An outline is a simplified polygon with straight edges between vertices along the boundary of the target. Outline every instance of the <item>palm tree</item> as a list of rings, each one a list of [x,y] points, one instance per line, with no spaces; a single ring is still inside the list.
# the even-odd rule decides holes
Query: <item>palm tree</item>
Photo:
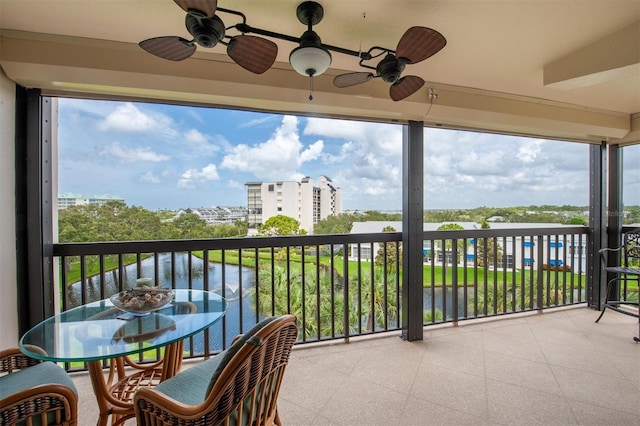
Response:
[[[305,339],[316,335],[318,339],[334,335],[341,335],[345,333],[345,327],[342,312],[344,312],[344,295],[341,287],[334,279],[334,288],[331,292],[331,272],[321,269],[319,277],[314,269],[306,270],[304,276],[304,286],[301,270],[297,268],[290,268],[288,277],[286,268],[280,264],[275,263],[272,270],[270,263],[259,265],[259,279],[256,287],[251,290],[250,294],[257,306],[258,311],[263,315],[279,315],[290,313],[297,316],[304,329],[301,333],[301,338]],[[353,323],[350,318],[349,324]]]
[[[349,285],[349,290],[351,305],[354,311],[358,312],[358,306],[360,307],[363,318],[366,318],[367,329],[374,332],[377,327],[385,328],[389,322],[397,321],[398,315],[398,308],[396,304],[396,288],[394,284],[396,281],[396,271],[387,271],[386,276],[384,268],[375,267],[374,272],[373,283],[370,270],[362,271],[360,278],[360,288],[358,288],[358,277],[351,277]]]

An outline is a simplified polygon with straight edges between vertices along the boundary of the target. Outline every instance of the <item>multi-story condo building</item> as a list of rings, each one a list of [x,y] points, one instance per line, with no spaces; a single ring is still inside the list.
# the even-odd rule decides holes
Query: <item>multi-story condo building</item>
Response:
[[[307,176],[299,182],[293,181],[271,182],[252,182],[246,183],[248,204],[248,222],[250,228],[256,228],[273,216],[282,215],[294,218],[300,222],[300,227],[309,233],[313,233],[313,225],[331,215],[340,214],[342,210],[341,201],[341,190],[333,185],[331,179],[325,176],[320,176],[317,180],[317,186],[314,186],[312,179]]]
[[[95,204],[101,205],[107,202],[112,201],[119,201],[124,202],[125,200],[119,197],[107,195],[98,195],[91,197],[84,197],[83,195],[68,193],[63,193],[58,195],[58,209],[65,209],[69,207],[76,206]]]

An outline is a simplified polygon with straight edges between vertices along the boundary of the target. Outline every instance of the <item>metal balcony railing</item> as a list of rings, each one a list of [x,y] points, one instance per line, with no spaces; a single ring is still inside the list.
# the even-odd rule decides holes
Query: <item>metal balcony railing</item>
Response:
[[[246,330],[264,316],[291,313],[297,316],[300,327],[299,343],[333,340],[400,329],[402,302],[402,234],[397,232],[384,233],[217,239],[54,244],[53,253],[58,262],[62,310],[104,298],[135,285],[137,277],[151,277],[157,284],[173,288],[196,288],[217,292],[229,301],[229,309],[223,321],[190,340],[185,346],[189,357],[208,355],[225,349],[235,335]],[[563,227],[497,230],[433,231],[423,233],[423,325],[514,313],[585,302],[587,227]],[[143,361],[154,355],[144,354]]]

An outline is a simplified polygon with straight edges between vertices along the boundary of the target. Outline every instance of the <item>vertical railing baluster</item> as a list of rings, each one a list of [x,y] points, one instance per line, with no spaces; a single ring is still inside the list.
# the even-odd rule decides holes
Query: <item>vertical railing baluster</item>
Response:
[[[469,243],[468,238],[465,237],[463,240],[464,249],[463,254],[463,308],[463,318],[468,318],[468,288],[469,282],[468,277],[469,269],[468,247]],[[456,307],[454,311],[456,312],[456,318],[458,315],[459,307]]]
[[[510,312],[515,312],[517,309],[517,302],[516,298],[517,288],[517,267],[516,263],[517,259],[516,254],[516,238],[511,236],[511,251],[512,255],[511,278],[511,303]]]
[[[374,244],[372,241],[369,248],[371,254],[370,261],[370,308],[371,328],[370,332],[374,333],[375,331],[375,276],[374,269],[375,265]],[[387,248],[386,243],[383,243],[384,251],[386,253]]]
[[[362,334],[362,268],[361,243],[357,243],[357,283],[358,281],[357,290],[357,320],[358,330],[358,334]]]
[[[98,256],[99,264],[99,275],[100,283],[99,288],[100,300],[104,299],[106,298],[105,285],[105,276],[106,278],[105,269],[105,259],[104,261],[105,256],[104,255],[100,255]]]
[[[474,261],[474,278],[473,301],[474,299],[473,306],[473,316],[475,319],[478,315],[478,306],[479,284],[478,280],[479,276],[479,272],[478,251],[478,240],[479,239],[475,238],[473,243]]]
[[[237,253],[238,259],[238,285],[237,290],[238,296],[238,300],[239,320],[241,325],[244,326],[244,301],[242,297],[241,297],[244,292],[243,289],[243,271],[242,264],[243,266],[242,257],[242,248],[240,248]],[[222,284],[226,286],[226,282]]]
[[[316,271],[316,319],[318,340],[322,340],[322,335],[321,328],[322,330],[321,315],[321,289],[320,280],[321,276],[320,263],[320,245],[315,245],[316,257],[315,265]]]
[[[451,282],[452,294],[452,302],[451,317],[454,324],[458,324],[458,262],[459,258],[458,247],[458,239],[454,238],[452,241],[452,278]],[[443,296],[444,294],[443,304],[446,308],[446,299],[447,289],[446,285],[443,289]],[[443,318],[446,322],[446,315],[443,314]]]
[[[220,254],[221,258],[221,296],[226,299],[226,253],[226,249],[222,249]],[[222,323],[223,337],[222,341],[223,343],[223,349],[226,349],[227,345],[227,332],[228,320],[225,314],[222,319]],[[238,332],[241,333],[242,331],[242,322],[239,323]],[[234,337],[233,335],[229,337]]]
[[[258,292],[261,277],[260,274],[261,267],[260,266],[261,262],[260,255],[260,250],[256,247],[254,250],[254,262],[255,266],[254,270],[255,294],[255,301],[254,305],[255,315],[255,321],[257,324],[260,320],[260,305],[261,295],[259,291]],[[271,303],[272,308],[271,311],[271,315],[274,316],[275,314],[275,309],[273,301],[273,297]],[[243,297],[242,293],[239,297]],[[272,295],[274,294],[272,290]]]
[[[124,256],[121,252],[118,256],[118,264],[119,274],[118,291],[123,291],[124,287],[124,283],[126,279],[126,272]]]
[[[343,325],[344,331],[344,339],[345,343],[349,343],[350,333],[350,317],[349,282],[349,247],[347,243],[344,243],[343,248],[343,301],[343,317],[344,321]]]
[[[335,266],[334,262],[335,258],[334,253],[334,244],[329,245],[330,250],[330,254],[329,258],[330,268],[329,272],[330,274],[330,302],[331,300],[330,309],[331,313],[330,330],[330,334],[332,339],[336,337],[335,334],[335,306],[336,302],[335,295]]]
[[[544,306],[544,295],[543,291],[544,281],[544,270],[543,266],[544,252],[544,241],[543,236],[538,236],[538,259],[540,260],[538,263],[538,276],[536,288],[537,288],[536,306],[537,310],[541,311]]]
[[[270,251],[270,259],[271,281],[271,297],[272,315],[275,315],[275,297],[276,291],[275,268],[275,248],[271,246]],[[288,314],[291,313],[289,305],[287,304],[287,312],[283,312]],[[287,301],[289,300],[288,294],[289,285],[287,282]]]
[[[66,266],[67,260],[66,256],[61,256],[58,261],[61,279],[61,299],[60,310],[63,311],[67,310],[69,305],[68,298],[68,277],[67,270]]]

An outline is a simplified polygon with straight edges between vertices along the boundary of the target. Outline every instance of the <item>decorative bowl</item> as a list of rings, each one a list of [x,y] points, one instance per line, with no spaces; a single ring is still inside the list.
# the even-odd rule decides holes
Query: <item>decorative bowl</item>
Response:
[[[110,299],[114,306],[123,311],[128,312],[142,314],[152,312],[163,308],[173,300],[176,292],[173,290],[160,287],[137,287],[112,295]]]

